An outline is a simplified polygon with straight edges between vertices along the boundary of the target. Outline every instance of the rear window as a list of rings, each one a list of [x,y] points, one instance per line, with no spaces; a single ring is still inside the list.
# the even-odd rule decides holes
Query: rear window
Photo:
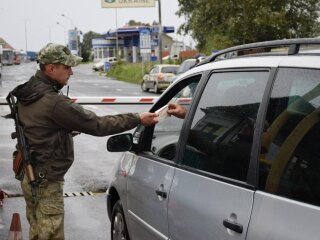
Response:
[[[162,69],[162,73],[172,73],[176,74],[178,69],[178,66],[172,67],[174,66],[169,66],[171,67],[163,67]]]
[[[276,80],[274,84],[267,112],[266,121],[266,127],[263,134],[259,165],[259,188],[264,191],[303,202],[320,206],[320,190],[319,186],[320,182],[320,119],[320,70],[306,69],[281,68],[278,72]]]

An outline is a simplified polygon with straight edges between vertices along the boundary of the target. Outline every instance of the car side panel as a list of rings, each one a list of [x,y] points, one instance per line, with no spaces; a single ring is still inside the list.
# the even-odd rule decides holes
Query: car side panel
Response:
[[[127,195],[127,205],[129,218],[128,220],[130,227],[130,234],[131,240],[139,240],[168,239],[167,208],[167,204],[168,198],[161,198],[156,194],[156,190],[162,190],[168,194],[170,189],[174,172],[174,168],[172,166],[155,161],[142,156],[138,156],[133,162],[128,176]]]
[[[257,191],[255,195],[252,216],[251,218],[247,236],[247,240],[292,240],[300,240],[304,239],[313,240],[320,240],[320,207],[318,207],[281,197],[259,191]]]
[[[212,240],[233,239],[239,240],[245,239],[253,201],[253,191],[226,183],[193,173],[181,169],[177,169],[171,189],[169,197],[168,214],[168,220],[170,240],[183,240],[208,239]],[[238,233],[228,229],[222,224],[225,219],[243,225],[243,233]]]

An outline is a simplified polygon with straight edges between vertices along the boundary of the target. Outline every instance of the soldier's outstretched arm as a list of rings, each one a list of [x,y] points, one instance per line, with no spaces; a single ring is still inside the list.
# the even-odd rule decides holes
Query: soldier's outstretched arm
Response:
[[[142,125],[147,126],[148,126],[158,123],[159,119],[159,115],[156,113],[144,112],[139,114],[140,116],[140,121]]]

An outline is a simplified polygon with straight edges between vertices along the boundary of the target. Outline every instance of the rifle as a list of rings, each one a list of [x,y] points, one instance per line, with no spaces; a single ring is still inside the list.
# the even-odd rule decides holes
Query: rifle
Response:
[[[15,125],[15,130],[16,131],[11,134],[11,138],[13,139],[17,138],[18,145],[17,143],[18,152],[21,151],[23,163],[24,171],[25,169],[25,174],[27,174],[28,179],[31,186],[31,192],[34,199],[35,201],[36,199],[36,189],[37,185],[38,185],[34,175],[33,168],[31,164],[30,159],[29,146],[24,134],[23,127],[19,118],[18,113],[18,109],[17,104],[15,98],[12,93],[11,91],[7,96],[6,101],[8,102],[11,112],[10,114],[5,117],[14,119]]]

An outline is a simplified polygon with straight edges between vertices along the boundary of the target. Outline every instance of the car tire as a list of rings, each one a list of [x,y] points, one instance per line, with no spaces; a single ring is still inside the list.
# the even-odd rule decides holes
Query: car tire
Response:
[[[141,84],[141,88],[143,92],[147,92],[149,90],[146,86],[146,85],[145,81],[142,81]]]
[[[125,219],[125,217],[122,205],[120,200],[118,200],[114,206],[112,211],[111,224],[111,240],[130,240]]]

